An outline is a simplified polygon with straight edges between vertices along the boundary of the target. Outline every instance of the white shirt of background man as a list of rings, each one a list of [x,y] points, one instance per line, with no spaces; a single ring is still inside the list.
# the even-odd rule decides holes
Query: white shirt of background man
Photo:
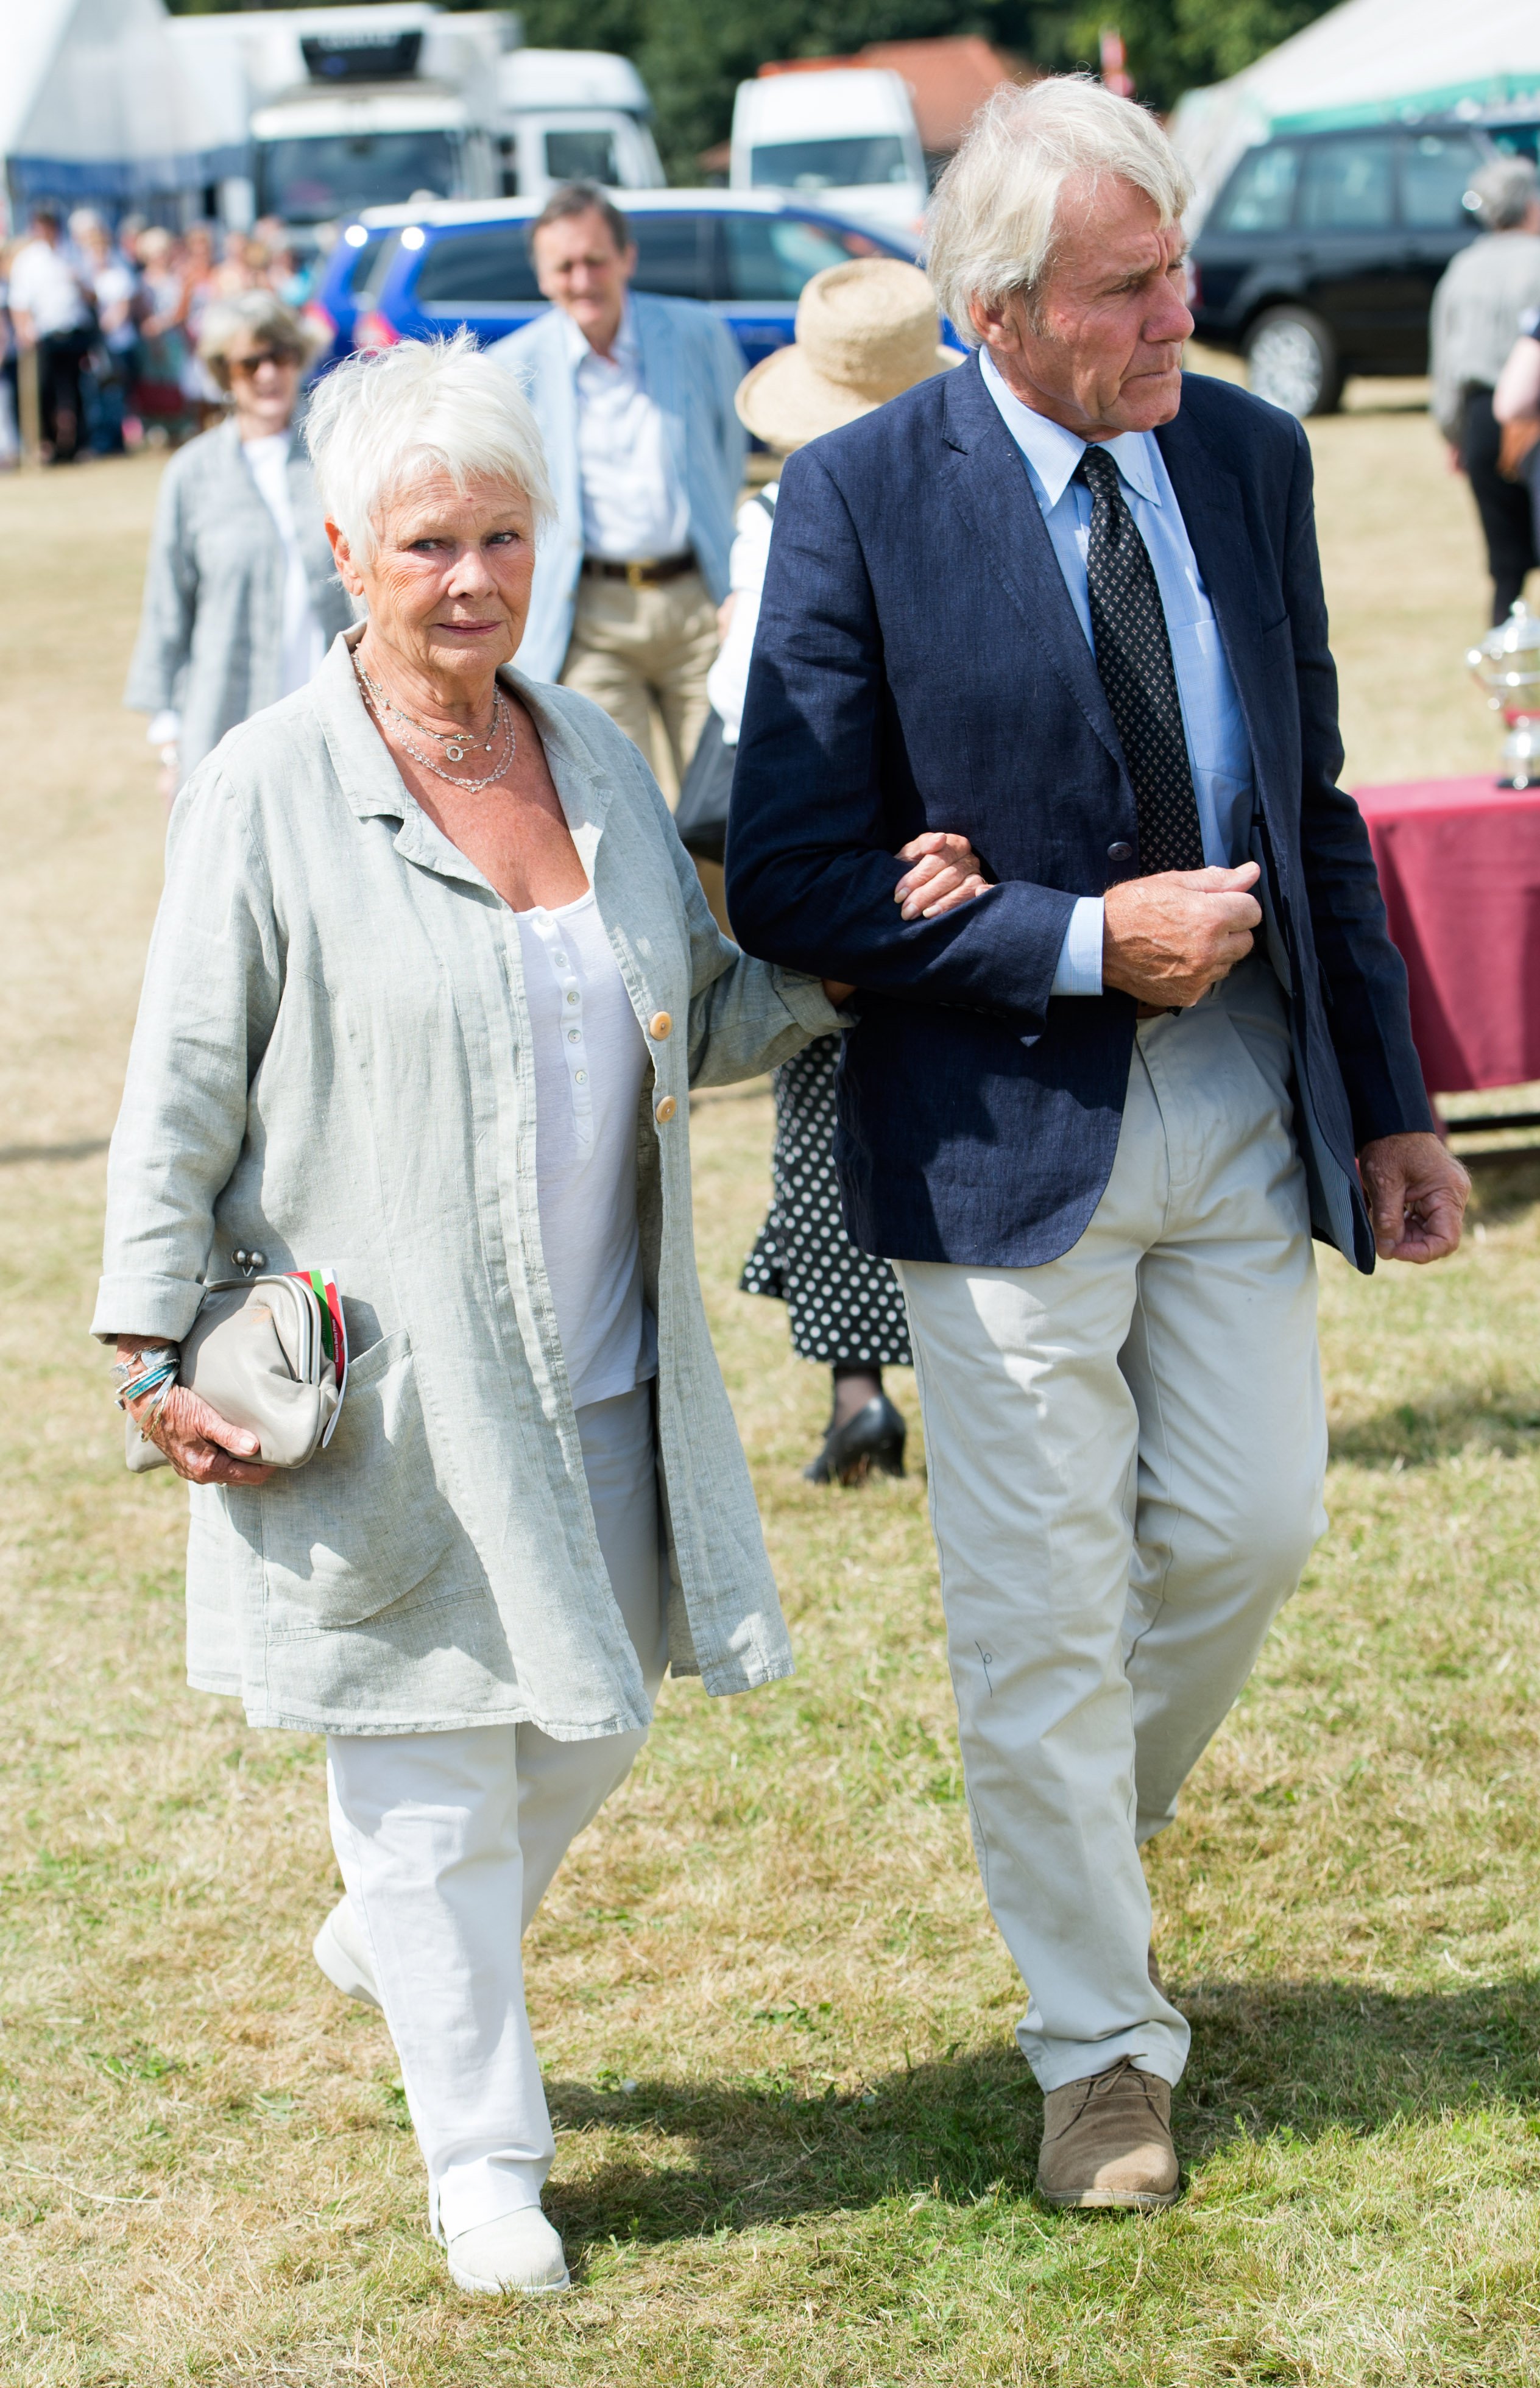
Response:
[[[568,906],[516,912],[531,1032],[536,1102],[536,1179],[543,1258],[574,1406],[626,1394],[656,1374],[655,1327],[645,1306],[636,1201],[638,1116],[648,1051],[592,890]]]
[[[663,413],[646,389],[632,309],[628,300],[610,356],[601,355],[568,318],[567,337],[576,389],[584,551],[593,558],[621,562],[656,560],[681,555],[690,547],[688,502],[674,468]]]
[[[768,564],[774,509],[780,487],[776,481],[740,506],[736,518],[736,533],[730,554],[730,585],[734,600],[729,629],[706,680],[707,699],[721,722],[723,743],[732,747],[738,743],[749,669]]]
[[[75,273],[59,248],[40,238],[28,242],[12,260],[7,297],[12,309],[22,311],[31,318],[34,336],[40,340],[71,331],[85,324],[88,311]]]
[[[288,488],[289,433],[285,432],[242,442],[242,451],[259,490],[279,531],[286,554],[282,620],[282,695],[290,694],[309,682],[323,658],[325,641],[312,605],[308,574],[299,541]]]

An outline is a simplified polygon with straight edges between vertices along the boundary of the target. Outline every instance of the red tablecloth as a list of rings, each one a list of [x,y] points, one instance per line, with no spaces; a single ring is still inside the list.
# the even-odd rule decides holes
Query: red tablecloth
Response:
[[[1439,1093],[1514,1085],[1540,1079],[1540,792],[1499,790],[1490,776],[1364,787],[1354,791],[1368,826],[1387,908],[1390,933],[1407,967],[1414,1036],[1429,1089]]]

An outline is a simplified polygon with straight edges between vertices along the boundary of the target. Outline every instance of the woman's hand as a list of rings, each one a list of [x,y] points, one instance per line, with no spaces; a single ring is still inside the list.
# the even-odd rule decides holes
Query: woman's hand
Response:
[[[966,838],[958,832],[926,832],[910,841],[897,851],[897,858],[911,865],[894,890],[894,900],[902,906],[902,919],[935,918],[979,896],[990,883],[983,874],[982,864]],[[838,1008],[855,992],[854,986],[826,979],[821,982],[828,1000]]]
[[[981,895],[990,883],[984,877],[982,864],[964,836],[954,832],[926,832],[910,841],[897,851],[897,858],[912,865],[894,889],[894,900],[900,904],[902,919],[935,918]]]
[[[233,1425],[187,1387],[172,1386],[156,1412],[157,1394],[151,1392],[127,1406],[137,1426],[164,1454],[178,1475],[197,1484],[261,1485],[269,1480],[273,1467],[260,1464],[260,1438],[252,1431]],[[134,1359],[146,1345],[164,1339],[121,1336],[118,1340],[119,1360]]]

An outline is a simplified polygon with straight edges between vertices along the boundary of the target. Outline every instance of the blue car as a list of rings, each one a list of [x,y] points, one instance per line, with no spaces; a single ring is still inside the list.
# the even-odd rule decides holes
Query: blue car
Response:
[[[729,192],[712,189],[617,193],[638,248],[636,289],[710,303],[734,332],[748,367],[792,340],[797,298],[813,273],[856,258],[892,257],[912,261],[914,251],[898,236],[867,230],[777,192]],[[369,348],[446,333],[467,324],[484,345],[504,337],[543,309],[525,240],[538,203],[516,200],[425,204],[414,216],[400,209],[372,211],[341,235],[317,300],[338,332],[348,318],[351,345]]]
[[[322,372],[352,350],[356,324],[369,279],[403,228],[417,222],[419,210],[401,205],[368,210],[366,217],[347,222],[326,261],[320,281],[301,311],[320,340],[314,370]]]

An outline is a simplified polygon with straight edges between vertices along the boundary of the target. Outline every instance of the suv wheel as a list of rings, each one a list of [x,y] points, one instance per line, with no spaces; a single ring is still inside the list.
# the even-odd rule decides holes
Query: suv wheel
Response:
[[[1298,307],[1281,306],[1266,311],[1251,326],[1243,344],[1252,392],[1298,418],[1333,413],[1339,409],[1344,378],[1330,329],[1317,315]]]

